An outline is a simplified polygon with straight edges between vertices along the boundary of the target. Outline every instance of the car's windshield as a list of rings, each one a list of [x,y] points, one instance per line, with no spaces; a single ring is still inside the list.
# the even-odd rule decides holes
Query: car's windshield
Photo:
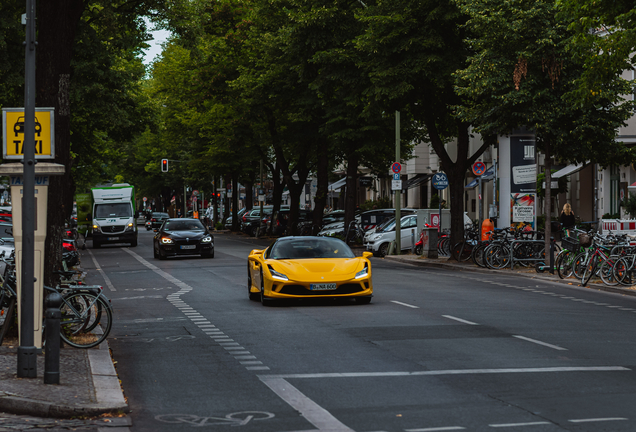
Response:
[[[395,217],[391,217],[393,218],[389,218],[381,223],[376,229],[376,232],[387,232],[395,230]]]
[[[98,218],[110,218],[108,217],[127,218],[132,217],[132,208],[130,203],[108,203],[106,204],[96,204],[95,209],[95,217]]]
[[[165,222],[164,229],[166,231],[199,231],[204,230],[204,227],[200,221],[195,219],[190,220],[168,220]]]
[[[354,258],[355,256],[351,250],[345,243],[340,240],[331,238],[317,238],[312,237],[308,238],[300,238],[286,239],[276,242],[271,248],[267,258],[278,259],[299,259],[322,258]]]

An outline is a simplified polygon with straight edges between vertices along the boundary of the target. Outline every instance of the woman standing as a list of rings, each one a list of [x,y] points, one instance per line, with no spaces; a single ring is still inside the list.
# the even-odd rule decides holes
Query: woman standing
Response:
[[[566,203],[563,208],[562,214],[561,212],[560,217],[560,221],[562,228],[566,230],[569,237],[570,235],[570,229],[574,228],[576,223],[574,214],[569,203]]]

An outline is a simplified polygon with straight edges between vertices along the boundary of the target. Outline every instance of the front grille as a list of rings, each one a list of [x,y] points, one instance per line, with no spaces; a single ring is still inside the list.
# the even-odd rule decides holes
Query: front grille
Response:
[[[104,233],[120,233],[124,232],[125,228],[125,225],[121,225],[123,226],[109,226],[101,227],[101,231]]]
[[[295,295],[301,296],[302,295],[316,296],[317,295],[330,295],[347,294],[351,294],[359,292],[364,291],[365,288],[359,284],[351,283],[338,286],[335,290],[317,291],[312,291],[302,285],[284,285],[279,292],[282,294]]]
[[[173,239],[175,245],[197,245],[199,244],[199,240],[189,239],[190,240],[182,239],[176,239],[178,240]]]

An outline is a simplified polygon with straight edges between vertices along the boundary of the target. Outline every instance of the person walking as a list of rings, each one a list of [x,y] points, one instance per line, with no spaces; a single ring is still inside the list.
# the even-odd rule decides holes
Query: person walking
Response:
[[[562,212],[560,215],[560,222],[562,226],[562,229],[566,230],[568,236],[570,236],[570,230],[575,227],[575,216],[573,212],[569,203],[566,203],[563,208]]]

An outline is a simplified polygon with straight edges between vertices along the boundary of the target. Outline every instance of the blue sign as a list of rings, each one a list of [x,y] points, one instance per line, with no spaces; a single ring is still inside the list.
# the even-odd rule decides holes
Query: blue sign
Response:
[[[433,175],[432,180],[432,186],[438,190],[442,190],[449,186],[448,185],[448,179],[445,173],[438,173]]]
[[[393,176],[393,180],[400,180],[400,174],[398,173],[394,173]]]

